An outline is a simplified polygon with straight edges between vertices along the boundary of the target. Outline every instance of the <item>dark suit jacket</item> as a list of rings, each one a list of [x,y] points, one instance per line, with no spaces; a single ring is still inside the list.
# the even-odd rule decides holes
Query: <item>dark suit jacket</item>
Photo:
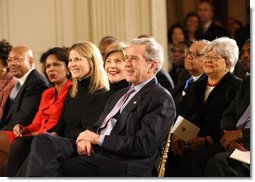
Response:
[[[169,131],[171,125],[175,118],[175,108],[173,100],[169,92],[158,84],[156,78],[145,85],[130,101],[123,110],[118,118],[116,123],[112,130],[110,135],[105,137],[104,141],[101,147],[98,147],[95,152],[101,154],[101,162],[99,168],[99,176],[152,176],[156,160],[159,160],[161,146],[165,140]],[[99,126],[106,116],[113,108],[121,96],[127,92],[127,88],[115,93],[107,103],[107,104],[96,125]],[[96,131],[96,127],[90,130]]]
[[[187,76],[185,75],[190,75],[188,71],[183,67],[185,66],[179,67],[177,67],[173,64],[172,70],[169,73],[169,74],[171,77],[173,81],[174,85],[174,86],[178,85],[180,81],[184,79]]]
[[[30,72],[24,83],[20,89],[15,99],[14,99],[11,104],[9,97],[5,107],[4,112],[1,123],[0,124],[0,129],[3,130],[8,130],[12,131],[13,127],[17,124],[22,124],[20,125],[26,126],[30,124],[32,122],[35,115],[38,110],[39,105],[40,103],[42,92],[50,86],[46,78],[39,73],[35,68],[34,70]]]
[[[170,92],[174,89],[174,83],[171,77],[167,72],[162,69],[156,74],[156,77],[159,83]]]
[[[205,34],[202,33],[202,29],[201,32],[199,34],[198,39],[203,39],[211,41],[215,39],[216,38],[222,37],[224,36],[228,36],[227,31],[223,28],[218,26],[213,23],[212,23],[208,29],[205,33]]]
[[[175,103],[176,109],[176,117],[178,117],[180,111],[182,106],[182,101],[184,97],[184,95],[182,95],[187,79],[189,79],[191,75],[189,74],[185,76],[175,87],[172,91],[171,93]],[[197,81],[196,79],[196,82],[199,81],[207,75],[203,74]],[[192,82],[191,84],[193,84]],[[188,88],[187,90],[189,90]]]
[[[232,130],[236,130],[236,124],[239,119],[245,111],[248,106],[250,103],[250,76],[247,76],[243,81],[241,88],[239,92],[231,104],[227,109],[223,115],[222,119],[221,120],[221,129]],[[248,129],[243,129],[243,134],[245,146],[248,148],[250,147],[250,129],[246,128]]]
[[[202,79],[198,82],[194,82],[190,87],[189,92],[185,96],[183,100],[182,106],[182,110],[180,111],[180,115],[192,122],[199,127],[200,127],[200,131],[198,135],[204,137],[209,135],[213,138],[214,142],[218,141],[220,138],[220,120],[223,114],[226,109],[230,104],[235,97],[239,89],[241,84],[241,80],[232,74],[228,72],[221,80],[217,85],[211,92],[205,103],[204,101],[205,89],[206,89],[208,77],[207,76]]]

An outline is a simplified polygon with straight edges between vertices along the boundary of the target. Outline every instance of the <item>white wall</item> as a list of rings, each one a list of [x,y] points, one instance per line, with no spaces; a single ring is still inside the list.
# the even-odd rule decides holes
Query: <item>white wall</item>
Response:
[[[102,37],[108,35],[112,35],[116,37],[120,40],[128,41],[142,34],[149,34],[153,36],[163,45],[165,50],[167,50],[166,19],[166,4],[165,0],[42,0],[0,0],[0,39],[5,38],[14,46],[23,45],[30,47],[34,52],[36,63],[36,67],[40,70],[39,60],[41,53],[54,46],[70,46],[75,42],[81,40],[88,40],[97,44]],[[166,60],[163,66],[166,70],[168,67]],[[167,52],[165,52],[165,58],[167,61]]]

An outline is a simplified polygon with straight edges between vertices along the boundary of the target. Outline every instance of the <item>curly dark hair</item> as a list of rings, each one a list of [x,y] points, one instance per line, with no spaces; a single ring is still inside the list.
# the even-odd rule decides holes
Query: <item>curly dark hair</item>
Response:
[[[10,51],[13,47],[7,40],[3,39],[0,41],[0,59],[5,67],[6,65],[7,67],[7,61],[8,55]]]

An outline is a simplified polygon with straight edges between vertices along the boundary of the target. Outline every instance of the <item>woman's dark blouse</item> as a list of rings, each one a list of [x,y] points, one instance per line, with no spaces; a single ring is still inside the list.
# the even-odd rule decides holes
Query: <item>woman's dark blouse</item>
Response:
[[[110,84],[110,90],[108,92],[109,97],[114,93],[117,91],[130,86],[130,82],[129,84],[126,80],[122,80],[118,82],[113,84]]]
[[[105,88],[98,90],[92,94],[89,94],[88,91],[90,82],[89,78],[78,82],[78,93],[74,99],[68,94],[64,104],[60,119],[57,125],[53,131],[57,132],[60,136],[69,138],[70,139],[76,139],[79,134],[83,131],[89,126],[94,124],[99,118],[101,112],[102,112],[107,101],[110,96],[115,88],[112,90],[107,91]],[[120,83],[120,86],[117,88],[123,87],[124,83]]]
[[[52,131],[54,131],[58,133],[58,135],[72,139],[74,139],[78,136],[81,131],[83,131],[81,122],[84,115],[84,114],[88,108],[94,106],[92,102],[91,102],[94,97],[98,94],[103,92],[107,90],[105,88],[97,90],[93,94],[89,94],[88,91],[89,90],[90,78],[87,78],[83,80],[78,82],[78,92],[76,96],[77,97],[72,98],[70,95],[71,88],[70,88],[63,107],[60,118],[57,125],[56,126]],[[96,121],[98,113],[93,113],[95,114],[91,115],[89,119],[92,121]]]
[[[96,113],[100,113],[99,114],[103,111],[106,104],[108,100],[110,100],[113,94],[118,91],[124,88],[129,87],[130,84],[125,80],[122,80],[118,82],[113,84],[110,84],[110,90],[107,91],[99,94],[93,99],[93,104],[97,106],[93,108],[91,108],[90,112],[93,113],[96,112],[93,109],[97,110]],[[88,122],[83,122],[83,128],[86,129],[89,127],[87,126],[94,126],[95,122],[89,122],[91,124],[87,124]],[[87,118],[83,118],[83,121],[87,120],[85,119]],[[97,117],[99,118],[99,116]]]
[[[213,138],[214,142],[218,142],[220,138],[221,131],[220,126],[220,121],[222,116],[224,112],[230,104],[235,97],[240,87],[242,81],[231,73],[227,73],[220,81],[211,92],[207,99],[204,103],[204,97],[207,84],[208,78],[207,76],[202,79],[198,82],[195,82],[191,85],[190,90],[183,100],[180,115],[187,119],[199,127],[200,127],[200,131],[198,135],[203,137],[207,136],[211,136]]]

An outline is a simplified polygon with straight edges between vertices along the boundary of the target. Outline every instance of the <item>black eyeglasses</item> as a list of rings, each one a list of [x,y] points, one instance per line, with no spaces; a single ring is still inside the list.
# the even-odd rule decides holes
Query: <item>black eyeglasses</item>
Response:
[[[205,54],[204,56],[203,54],[203,57],[209,60],[214,62],[219,60],[220,59],[225,59],[223,57],[214,55],[209,55]]]
[[[186,51],[185,54],[185,56],[190,56],[190,58],[193,58],[191,59],[198,57],[202,56],[203,55],[197,52]]]

